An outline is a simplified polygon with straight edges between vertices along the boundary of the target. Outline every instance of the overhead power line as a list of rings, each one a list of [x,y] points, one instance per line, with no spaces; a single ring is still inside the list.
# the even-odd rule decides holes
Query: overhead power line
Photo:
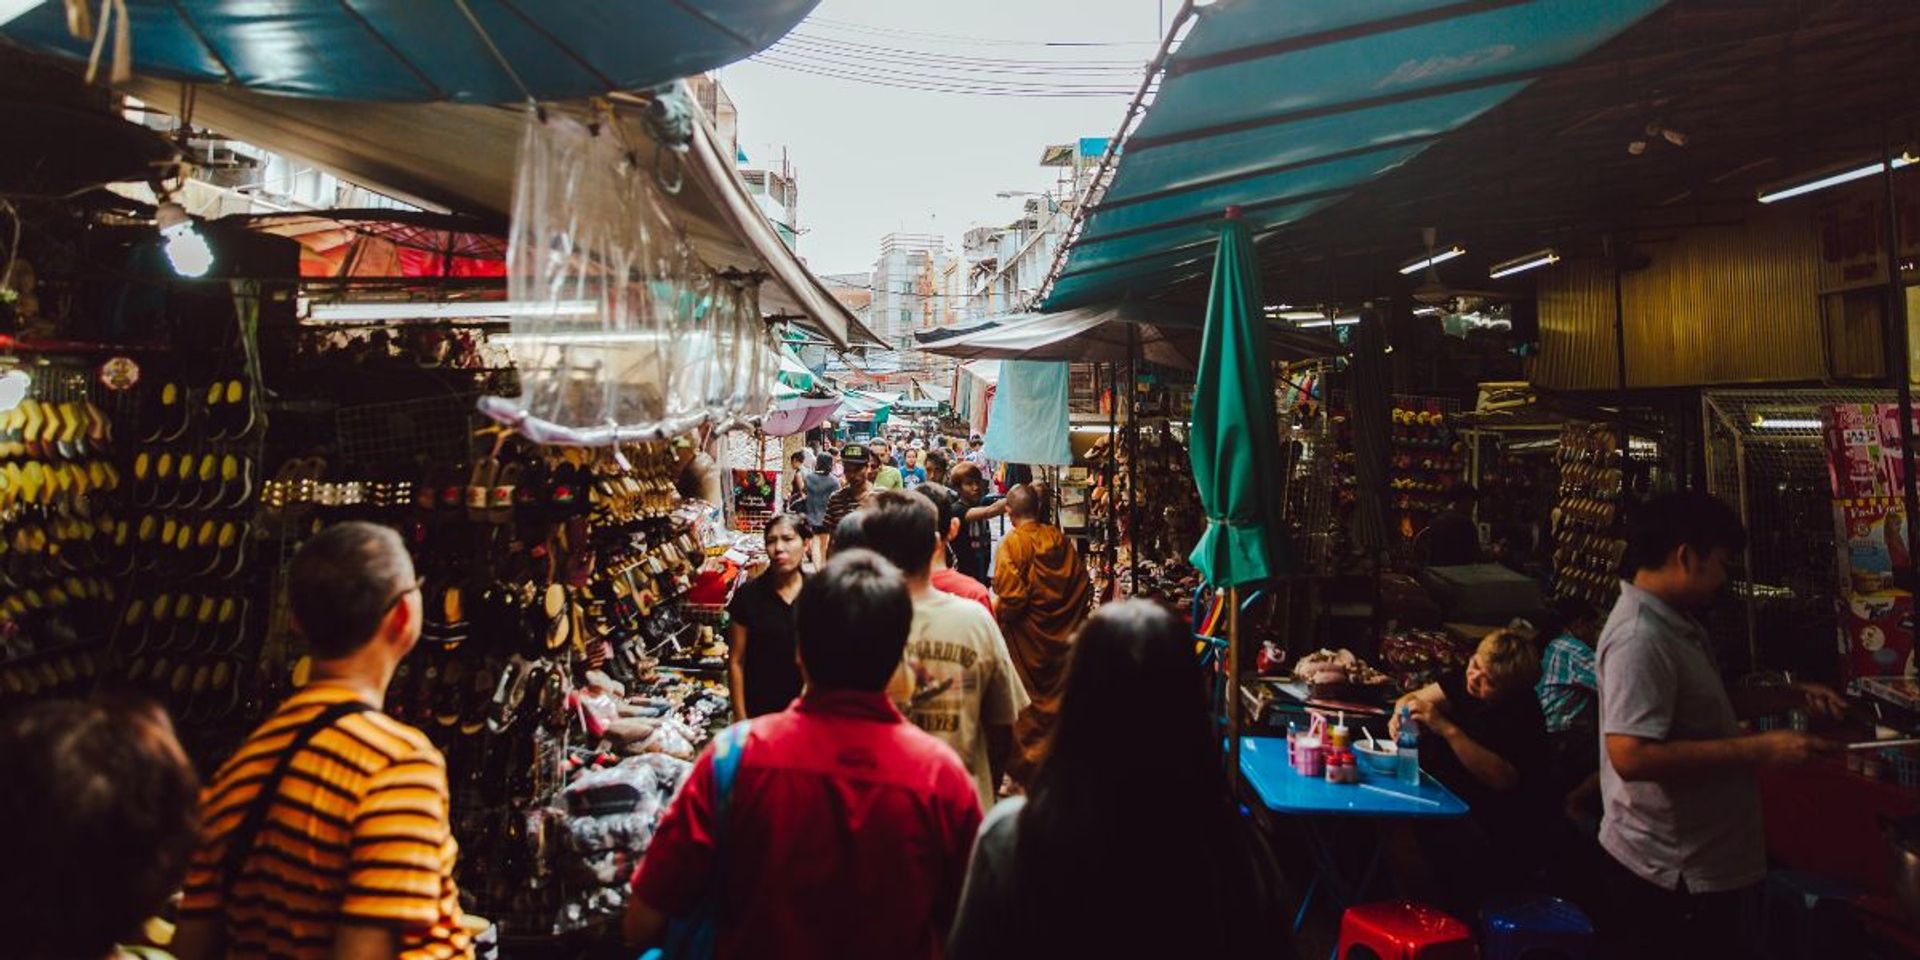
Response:
[[[940,63],[971,63],[1013,68],[1052,68],[1084,69],[1105,72],[1137,72],[1144,68],[1144,61],[1129,59],[1114,59],[1098,60],[1072,57],[1024,58],[979,57],[959,53],[867,44],[818,36],[795,30],[775,46],[794,44],[868,56],[884,56]]]
[[[965,65],[904,64],[849,55],[825,54],[776,46],[761,54],[775,56],[789,62],[818,67],[884,74],[906,79],[955,82],[967,85],[996,85],[1026,87],[1114,89],[1125,86],[1130,92],[1131,76],[1111,75],[1104,78],[1094,76],[1043,73],[995,72]]]
[[[894,36],[941,40],[974,45],[1045,47],[1154,47],[1158,41],[1041,41],[961,36],[884,27],[817,16],[812,16],[803,21],[810,26],[817,25],[855,33],[883,36]]]
[[[915,74],[901,74],[892,71],[862,70],[798,61],[764,53],[750,58],[756,62],[799,73],[871,85],[913,90],[971,95],[1040,98],[1115,97],[1128,95],[1132,90],[1111,86],[1078,86],[1066,84],[1037,84],[1002,81],[974,83]]]

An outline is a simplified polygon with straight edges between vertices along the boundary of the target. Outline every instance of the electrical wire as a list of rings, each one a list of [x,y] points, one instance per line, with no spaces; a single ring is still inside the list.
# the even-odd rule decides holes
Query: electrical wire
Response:
[[[904,68],[977,80],[1012,78],[1086,80],[1129,83],[1144,70],[1144,63],[1122,67],[1074,68],[1063,65],[1017,65],[1003,66],[938,58],[918,59],[858,51],[813,46],[803,42],[783,42],[766,51],[800,60],[815,59],[830,63],[860,67],[879,65]]]
[[[922,76],[888,77],[871,71],[839,70],[785,60],[764,54],[749,58],[755,62],[794,72],[870,85],[921,91],[986,96],[1042,98],[1118,97],[1127,95],[1130,91],[1123,88],[1107,87],[1068,87],[1061,85],[1015,85],[1011,83],[975,84],[948,82]]]
[[[1090,77],[1074,79],[1023,79],[1017,76],[988,75],[976,70],[959,68],[951,72],[884,65],[874,65],[872,61],[847,60],[805,55],[775,49],[756,56],[774,58],[784,63],[901,81],[932,83],[973,87],[993,87],[1010,89],[1081,90],[1107,91],[1133,88],[1124,85],[1125,78],[1117,77],[1104,82]]]
[[[1111,73],[1107,74],[998,70],[976,65],[904,62],[858,54],[828,52],[778,45],[760,54],[777,56],[791,62],[834,68],[893,73],[916,79],[959,81],[974,84],[1001,84],[1022,86],[1105,87],[1124,85],[1131,89],[1134,77],[1144,71],[1144,65],[1128,73]]]
[[[835,39],[794,31],[783,38],[777,46],[793,43],[867,55],[882,55],[929,61],[995,65],[1013,67],[1059,68],[1089,68],[1104,71],[1137,71],[1144,66],[1144,61],[1130,60],[1101,60],[1078,58],[1000,58],[972,56],[947,52],[875,45]]]
[[[1155,46],[1158,41],[1039,41],[961,36],[884,27],[811,15],[803,22],[809,26],[816,25],[857,33],[944,40],[973,45],[986,45],[1060,47]]]

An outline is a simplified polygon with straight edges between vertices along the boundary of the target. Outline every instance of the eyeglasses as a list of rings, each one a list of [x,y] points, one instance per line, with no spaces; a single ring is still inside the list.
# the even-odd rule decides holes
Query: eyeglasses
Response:
[[[409,594],[423,589],[425,581],[424,577],[416,577],[412,584],[395,594],[382,606],[382,614],[389,612]]]

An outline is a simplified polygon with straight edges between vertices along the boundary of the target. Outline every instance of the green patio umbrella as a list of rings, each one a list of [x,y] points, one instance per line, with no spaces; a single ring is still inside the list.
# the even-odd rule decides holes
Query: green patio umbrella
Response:
[[[1224,703],[1229,749],[1229,777],[1240,776],[1239,586],[1269,580],[1284,572],[1289,553],[1280,529],[1278,434],[1274,409],[1273,378],[1263,306],[1250,229],[1231,207],[1218,243],[1199,361],[1189,446],[1192,469],[1209,524],[1188,558],[1213,586],[1227,591],[1228,641]]]
[[[1261,293],[1249,227],[1231,211],[1219,239],[1200,354],[1189,449],[1194,476],[1209,523],[1189,559],[1214,587],[1232,587],[1269,580],[1285,572],[1291,553],[1280,529],[1278,434],[1274,409],[1273,377]]]

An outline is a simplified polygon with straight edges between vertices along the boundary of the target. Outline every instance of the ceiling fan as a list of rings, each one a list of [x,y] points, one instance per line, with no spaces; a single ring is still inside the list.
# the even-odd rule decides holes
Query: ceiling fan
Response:
[[[1456,246],[1448,251],[1436,251],[1436,227],[1423,227],[1422,232],[1425,252],[1423,282],[1412,291],[1412,296],[1417,302],[1430,306],[1447,306],[1465,298],[1475,298],[1487,301],[1502,301],[1510,299],[1510,295],[1495,291],[1451,287],[1439,279],[1437,264],[1458,254],[1447,255],[1451,251],[1465,252]]]

